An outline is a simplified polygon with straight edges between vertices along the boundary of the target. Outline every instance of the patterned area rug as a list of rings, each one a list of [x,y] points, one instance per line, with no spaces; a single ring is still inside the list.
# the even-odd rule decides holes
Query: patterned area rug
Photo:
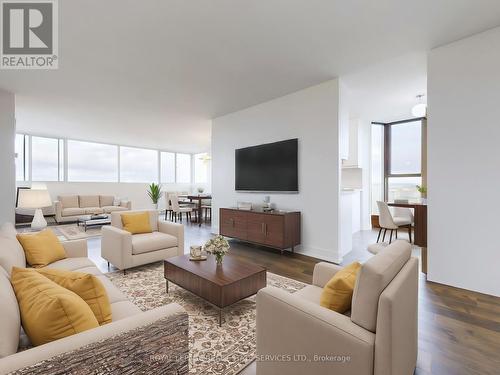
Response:
[[[190,367],[190,374],[221,374],[228,375],[237,373],[255,358],[256,344],[256,308],[255,295],[224,309],[222,328],[218,324],[218,309],[191,293],[169,282],[169,294],[166,293],[162,262],[149,265],[129,270],[125,276],[122,272],[117,272],[106,274],[117,287],[128,296],[131,301],[145,311],[156,307],[175,302],[184,307],[189,315]],[[301,290],[306,284],[284,277],[267,272],[267,285],[278,287],[291,293]]]
[[[101,227],[99,226],[87,228],[87,231],[85,231],[83,226],[77,226],[77,224],[69,224],[65,225],[59,225],[51,228],[56,234],[56,235],[65,237],[68,240],[84,239],[92,237],[101,236]]]

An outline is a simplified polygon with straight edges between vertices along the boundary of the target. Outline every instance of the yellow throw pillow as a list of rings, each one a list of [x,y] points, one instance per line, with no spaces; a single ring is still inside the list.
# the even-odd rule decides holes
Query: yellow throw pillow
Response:
[[[320,305],[342,314],[349,310],[351,306],[353,292],[356,280],[357,274],[361,267],[360,262],[353,262],[336,273],[328,282],[324,287],[320,299]]]
[[[152,229],[150,223],[150,216],[148,212],[141,213],[130,213],[122,214],[121,217],[124,230],[129,232],[132,234],[151,233]]]
[[[37,346],[94,328],[99,327],[97,320],[89,306],[76,294],[58,285],[33,269],[12,268],[11,282],[17,298],[21,315],[21,320],[23,328],[33,344]]]
[[[17,238],[24,250],[26,256],[26,260],[28,264],[35,268],[42,267],[59,260],[66,258],[66,253],[61,243],[53,231],[48,228],[37,233],[25,234],[17,234]]]
[[[57,284],[75,293],[86,302],[91,309],[99,324],[102,325],[112,322],[112,314],[109,299],[106,291],[101,281],[96,276],[80,272],[79,272],[42,268],[36,270],[41,274]]]

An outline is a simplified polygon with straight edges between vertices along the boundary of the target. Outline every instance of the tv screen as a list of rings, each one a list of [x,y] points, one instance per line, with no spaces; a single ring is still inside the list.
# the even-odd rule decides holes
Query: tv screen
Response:
[[[244,148],[235,150],[235,190],[240,191],[284,192],[298,192],[298,139],[291,139],[283,141]]]

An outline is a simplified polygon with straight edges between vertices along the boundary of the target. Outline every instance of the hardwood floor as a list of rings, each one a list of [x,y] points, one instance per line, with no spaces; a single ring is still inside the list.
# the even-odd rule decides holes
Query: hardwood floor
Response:
[[[500,298],[451,287],[426,281],[424,275],[420,273],[419,308],[419,349],[416,375],[459,375],[500,374]],[[282,257],[278,251],[231,240],[230,256],[263,266],[271,272],[308,283],[312,281],[313,266],[320,260],[297,254],[285,253]],[[354,250],[345,257],[344,264],[357,260],[364,261],[372,256],[366,249],[367,244],[375,242],[377,231],[363,231],[355,235],[353,242]],[[185,248],[187,252],[190,245],[202,244],[211,236],[209,227],[205,225],[200,226],[187,224],[185,231]],[[103,272],[107,272],[107,264],[100,256],[100,238],[93,238],[88,240],[89,246],[89,256]],[[255,365],[251,365],[241,374],[255,374]],[[419,256],[419,248],[414,248],[414,255]]]

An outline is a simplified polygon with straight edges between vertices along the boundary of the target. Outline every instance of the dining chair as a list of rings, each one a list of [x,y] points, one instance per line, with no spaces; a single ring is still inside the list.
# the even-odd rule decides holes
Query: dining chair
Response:
[[[201,202],[202,206],[201,207],[204,212],[204,216],[206,221],[211,221],[212,217],[211,203],[211,199],[203,199]]]
[[[182,220],[182,214],[185,213],[186,217],[186,221],[191,221],[191,215],[192,211],[193,211],[191,207],[186,207],[180,206],[179,201],[178,194],[174,193],[170,195],[170,200],[173,213],[174,221],[177,222],[177,220],[178,216],[181,222]]]
[[[398,230],[400,227],[404,227],[408,229],[409,241],[412,242],[411,232],[412,228],[412,219],[413,215],[410,213],[412,217],[408,216],[408,212],[405,211],[404,216],[393,216],[391,212],[387,203],[381,201],[377,201],[379,212],[379,224],[380,228],[377,239],[377,243],[378,243],[383,230],[384,231],[382,241],[384,243],[387,230],[391,230],[390,231],[389,243],[391,243],[394,230],[396,231],[396,239],[398,234]]]

